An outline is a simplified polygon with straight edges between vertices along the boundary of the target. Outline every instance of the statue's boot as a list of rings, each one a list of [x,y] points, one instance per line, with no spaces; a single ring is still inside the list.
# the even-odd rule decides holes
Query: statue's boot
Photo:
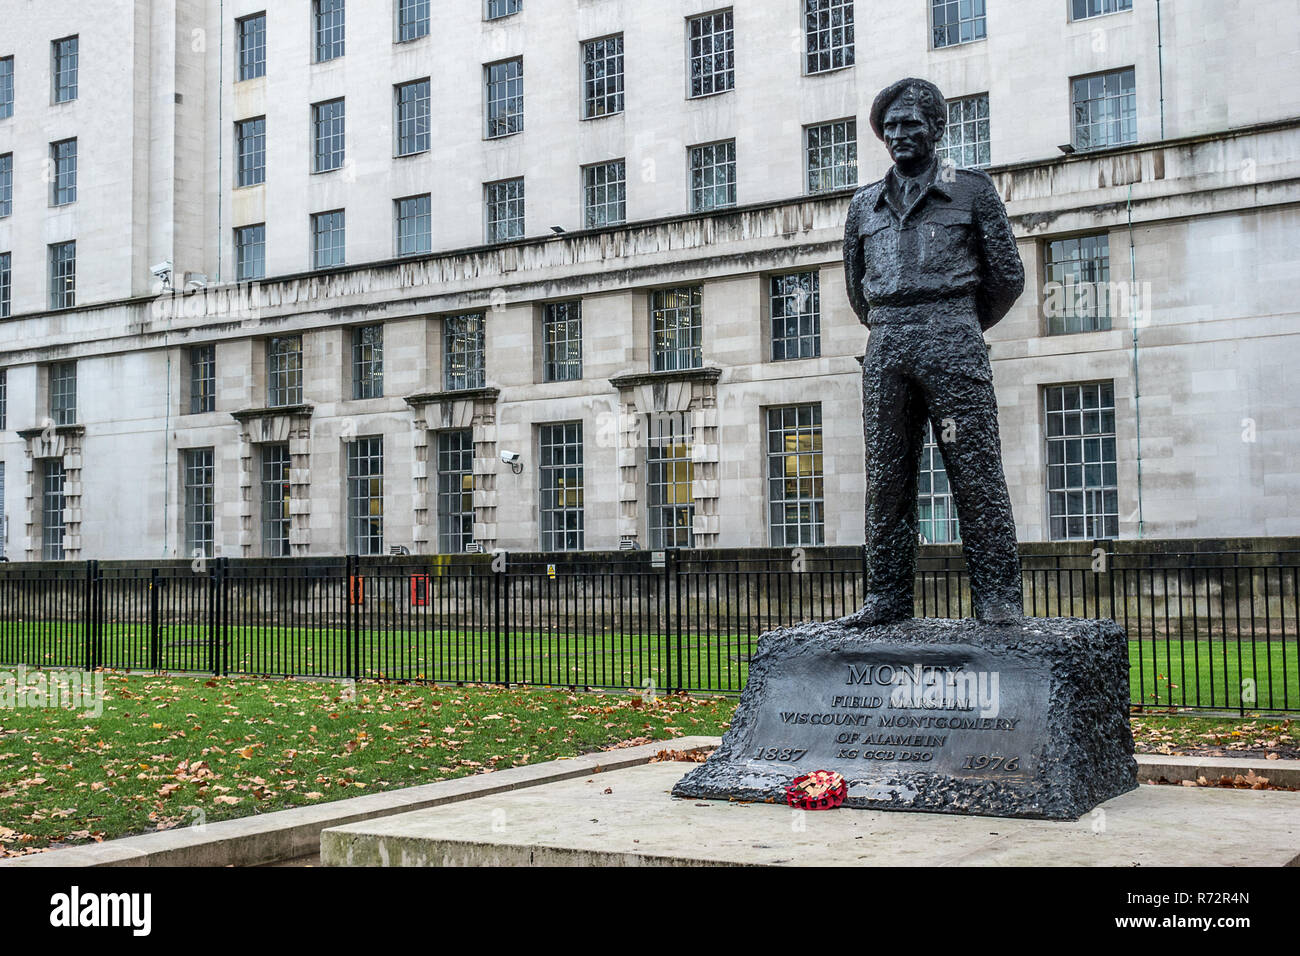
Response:
[[[910,602],[906,605],[879,595],[871,595],[866,600],[862,608],[851,614],[838,619],[833,623],[848,627],[861,628],[909,619],[914,616]]]

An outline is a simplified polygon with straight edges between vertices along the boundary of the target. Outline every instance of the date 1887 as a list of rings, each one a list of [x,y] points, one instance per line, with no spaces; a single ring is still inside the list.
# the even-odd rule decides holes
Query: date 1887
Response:
[[[807,749],[797,749],[776,747],[759,748],[754,755],[754,759],[768,761],[790,762],[800,760],[807,753]]]

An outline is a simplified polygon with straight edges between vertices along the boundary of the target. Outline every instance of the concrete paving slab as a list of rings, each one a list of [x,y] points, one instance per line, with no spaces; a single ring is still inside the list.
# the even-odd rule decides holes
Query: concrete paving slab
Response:
[[[668,763],[641,766],[324,830],[321,835],[321,864],[339,866],[540,865],[857,865],[883,866],[1052,865],[1168,866],[1197,865],[1300,865],[1300,793],[1146,785],[1106,802],[1076,823],[862,810],[799,813],[784,806],[673,799],[668,792],[690,765]]]
[[[1234,777],[1238,774],[1245,775],[1252,771],[1258,776],[1267,778],[1273,786],[1288,787],[1300,787],[1300,760],[1245,757],[1183,756],[1152,754],[1138,754],[1137,758],[1139,766],[1139,781],[1163,779],[1171,781],[1189,779],[1194,780],[1201,776],[1215,782],[1224,775]]]

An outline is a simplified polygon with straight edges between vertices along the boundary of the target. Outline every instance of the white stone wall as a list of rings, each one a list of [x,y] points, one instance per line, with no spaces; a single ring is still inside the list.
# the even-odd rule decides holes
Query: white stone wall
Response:
[[[619,413],[654,404],[652,387],[617,389],[609,380],[650,371],[649,293],[657,287],[703,285],[704,365],[720,370],[716,384],[688,383],[676,396],[693,414],[698,541],[719,547],[768,543],[764,408],[780,404],[822,403],[827,545],[861,542],[863,482],[859,364],[867,336],[845,300],[839,244],[847,196],[803,199],[803,126],[856,115],[861,183],[883,174],[888,160],[865,121],[874,92],[901,74],[930,76],[951,96],[990,93],[994,177],[1011,213],[1030,281],[1026,295],[989,337],[1001,412],[1003,451],[1021,539],[1046,540],[1042,386],[1103,379],[1115,381],[1122,538],[1300,534],[1296,305],[1300,122],[1294,2],[1163,4],[1163,144],[1154,5],[1074,24],[1063,4],[990,3],[987,41],[930,51],[925,4],[859,4],[857,66],[819,77],[801,75],[798,5],[780,0],[736,3],[736,91],[695,101],[685,98],[685,17],[703,10],[684,2],[528,0],[524,13],[493,24],[436,3],[430,38],[395,45],[389,3],[350,3],[345,57],[313,65],[307,0],[270,6],[266,78],[235,84],[233,22],[265,4],[137,3],[131,13],[13,3],[0,55],[17,50],[16,115],[0,122],[0,153],[15,153],[14,215],[0,220],[0,251],[13,251],[13,316],[0,326],[0,367],[7,369],[7,430],[0,432],[11,558],[36,558],[28,462],[59,449],[79,470],[70,558],[184,556],[182,451],[216,448],[217,543],[224,555],[260,555],[260,443],[288,437],[293,448],[294,554],[340,554],[346,546],[345,441],[384,435],[385,543],[428,553],[438,542],[430,456],[440,427],[474,428],[476,538],[489,547],[538,547],[538,424],[575,420],[584,423],[586,547],[615,549],[624,535],[646,542],[644,454],[619,451]],[[1140,284],[1135,369],[1134,323],[1120,316],[1111,331],[1047,337],[1041,308],[1043,241],[1094,230],[1109,233],[1112,279]],[[1131,64],[1137,72],[1140,147],[1065,159],[1056,147],[1070,140],[1069,77]],[[766,287],[772,273],[814,268],[821,274],[822,358],[769,362]],[[202,271],[222,296],[232,272],[233,227],[266,221],[268,278],[225,299],[155,300],[150,264],[173,257],[176,277]],[[487,311],[487,398],[428,397],[442,389],[441,316],[474,308]],[[626,36],[627,110],[617,117],[580,121],[580,41],[621,31]],[[688,217],[687,146],[736,138],[739,211]],[[499,141],[483,140],[481,64],[519,53],[525,58],[525,132]],[[584,379],[542,383],[539,354],[541,304],[582,299]],[[283,333],[304,334],[306,415],[232,416],[266,405],[265,339]],[[628,162],[628,227],[581,234],[580,165],[624,156]],[[414,158],[393,159],[392,84],[433,77],[433,149]],[[79,434],[47,449],[16,431],[44,424],[48,363],[77,359]],[[482,183],[525,175],[528,241],[483,249]],[[310,104],[339,96],[347,100],[347,166],[333,173],[310,173]],[[351,327],[384,323],[385,397],[353,402],[349,374]],[[393,263],[393,199],[432,192],[434,255]],[[310,213],[346,208],[348,269],[308,275]],[[267,184],[234,189],[234,120],[267,115]],[[51,140],[79,137],[78,202],[52,211],[40,170]],[[45,244],[78,240],[78,308],[47,312]],[[49,40],[81,35],[79,99],[49,105]],[[187,346],[217,343],[217,410],[189,416]],[[504,449],[523,455],[520,475],[498,461]]]

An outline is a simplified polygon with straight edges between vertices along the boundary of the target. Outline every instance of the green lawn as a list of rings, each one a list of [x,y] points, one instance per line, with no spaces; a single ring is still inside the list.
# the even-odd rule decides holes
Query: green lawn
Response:
[[[101,716],[57,707],[0,709],[0,856],[17,855],[54,844],[74,844],[315,803],[575,755],[622,742],[646,742],[696,734],[721,735],[734,708],[734,699],[713,697],[574,694],[561,691],[389,684],[356,684],[104,673],[104,702]]]
[[[752,645],[750,635],[690,635],[676,636],[522,632],[500,635],[474,630],[406,630],[398,632],[362,630],[357,643],[359,677],[450,682],[501,682],[577,687],[685,689],[737,693],[744,687]],[[1131,700],[1146,707],[1208,706],[1220,709],[1279,710],[1300,708],[1300,646],[1294,638],[1270,642],[1146,638],[1130,641]],[[230,627],[225,655],[227,673],[257,676],[345,676],[350,674],[346,636],[341,629]],[[154,643],[144,625],[109,624],[104,627],[102,665],[117,669],[205,672],[210,668],[205,625],[161,627]],[[79,666],[84,660],[84,642],[79,623],[0,623],[0,662],[22,662],[35,666]]]
[[[1155,707],[1200,705],[1231,710],[1300,710],[1300,652],[1295,641],[1251,642],[1222,641],[1145,639],[1130,642],[1130,690],[1132,703]]]

